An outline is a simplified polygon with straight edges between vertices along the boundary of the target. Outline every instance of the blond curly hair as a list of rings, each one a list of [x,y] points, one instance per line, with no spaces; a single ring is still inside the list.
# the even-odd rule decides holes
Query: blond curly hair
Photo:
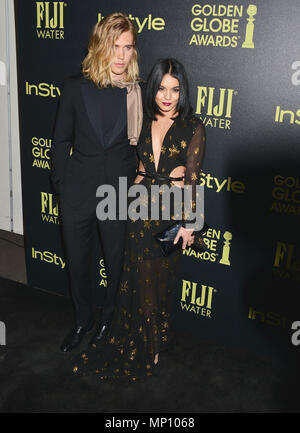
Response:
[[[134,25],[127,15],[117,12],[109,15],[94,26],[88,45],[88,52],[82,63],[82,71],[84,76],[92,81],[99,87],[106,87],[113,84],[111,77],[111,71],[110,67],[114,54],[114,47],[116,40],[120,37],[123,32],[131,31],[133,36],[133,54],[129,63],[127,71],[127,81],[132,82],[137,81],[139,74],[139,70],[137,58],[138,56],[136,46],[137,33]]]

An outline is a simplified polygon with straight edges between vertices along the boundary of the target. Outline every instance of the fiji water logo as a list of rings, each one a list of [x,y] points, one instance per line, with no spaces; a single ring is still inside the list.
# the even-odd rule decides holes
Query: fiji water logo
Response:
[[[36,34],[39,39],[64,39],[64,10],[67,5],[64,1],[59,1],[49,2],[37,1],[36,4]]]

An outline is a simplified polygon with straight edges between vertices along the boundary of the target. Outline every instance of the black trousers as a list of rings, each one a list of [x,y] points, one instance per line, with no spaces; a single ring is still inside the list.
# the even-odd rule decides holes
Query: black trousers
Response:
[[[101,319],[102,324],[109,321],[114,310],[115,302],[115,296],[118,289],[122,270],[126,230],[127,225],[125,221],[113,220],[98,221],[96,214],[96,207],[97,203],[95,198],[82,203],[79,207],[74,208],[64,201],[63,195],[60,200],[60,210],[62,222],[62,233],[67,263],[71,295],[74,303],[76,324],[79,326],[86,326],[93,317],[92,288],[92,272],[93,236],[100,236],[100,240],[108,282],[105,301],[103,307]]]

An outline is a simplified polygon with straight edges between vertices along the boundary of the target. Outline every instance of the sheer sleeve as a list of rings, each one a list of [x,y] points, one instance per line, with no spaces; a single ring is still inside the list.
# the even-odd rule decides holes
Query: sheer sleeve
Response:
[[[203,222],[204,215],[200,215],[199,212],[202,213],[199,208],[201,197],[199,197],[199,192],[196,187],[199,184],[201,169],[205,151],[205,146],[206,140],[205,129],[203,125],[200,121],[195,128],[193,135],[188,145],[187,151],[186,168],[184,185],[189,185],[187,196],[188,200],[185,200],[183,215],[183,223],[182,225],[188,229],[201,230],[202,223],[199,227],[199,221]]]

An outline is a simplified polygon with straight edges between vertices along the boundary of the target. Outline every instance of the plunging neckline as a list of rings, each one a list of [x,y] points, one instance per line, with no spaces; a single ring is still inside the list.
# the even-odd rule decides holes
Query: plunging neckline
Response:
[[[160,148],[158,161],[157,168],[156,167],[154,153],[153,147],[152,132],[152,123],[155,121],[151,121],[150,124],[150,130],[151,146],[153,158],[154,170],[156,174],[158,171],[159,166],[161,158],[161,152],[167,135],[175,123],[176,120],[178,116],[173,120],[173,121],[169,128],[167,130],[162,141],[161,148]]]

